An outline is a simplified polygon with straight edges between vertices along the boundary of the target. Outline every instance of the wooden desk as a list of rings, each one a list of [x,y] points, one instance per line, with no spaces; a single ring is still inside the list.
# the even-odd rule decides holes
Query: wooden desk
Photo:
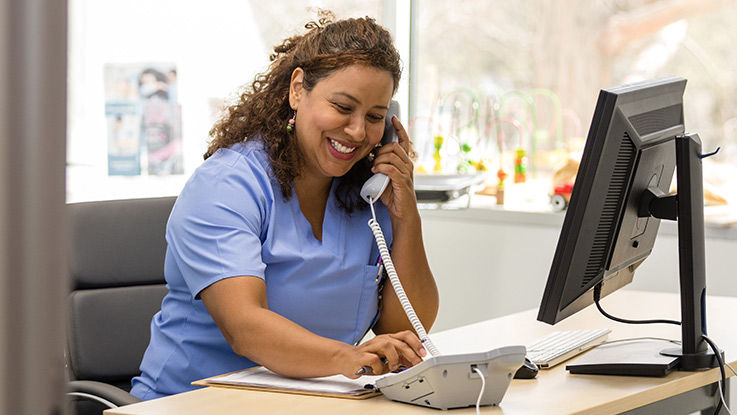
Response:
[[[718,368],[702,372],[674,372],[664,378],[647,378],[612,376],[569,375],[562,364],[550,370],[542,371],[535,380],[513,380],[499,407],[482,407],[482,414],[553,414],[688,413],[705,409],[718,396],[714,384],[720,376]],[[238,414],[246,412],[263,414],[420,414],[441,414],[437,410],[390,401],[382,396],[366,400],[351,400],[216,388],[205,388],[194,391],[105,411],[106,415],[186,414]],[[680,339],[680,328],[672,325],[624,325],[607,320],[592,306],[554,326],[536,321],[537,310],[531,310],[434,334],[432,338],[442,353],[480,351],[509,344],[527,344],[553,331],[604,327],[611,328],[610,340],[646,336]],[[603,307],[614,315],[634,319],[659,318],[680,319],[679,297],[675,294],[623,291],[602,300]],[[727,362],[737,369],[737,323],[737,297],[709,297],[707,301],[709,335],[725,352]],[[451,410],[455,415],[475,413],[474,408]]]

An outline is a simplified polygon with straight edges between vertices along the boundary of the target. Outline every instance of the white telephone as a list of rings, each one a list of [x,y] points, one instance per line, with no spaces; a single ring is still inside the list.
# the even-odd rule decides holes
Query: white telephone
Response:
[[[472,353],[453,355],[441,355],[428,336],[404,291],[391,259],[390,253],[376,216],[373,204],[377,201],[391,180],[385,174],[377,173],[367,180],[360,192],[361,197],[370,205],[372,216],[368,223],[374,234],[388,276],[402,306],[419,338],[432,357],[400,373],[387,375],[377,380],[376,385],[387,398],[406,403],[443,409],[485,405],[497,405],[504,395],[514,374],[524,361],[526,350],[524,346],[514,346],[504,347],[480,353]],[[398,139],[391,120],[393,114],[399,116],[399,107],[397,101],[392,101],[387,114],[382,145]]]

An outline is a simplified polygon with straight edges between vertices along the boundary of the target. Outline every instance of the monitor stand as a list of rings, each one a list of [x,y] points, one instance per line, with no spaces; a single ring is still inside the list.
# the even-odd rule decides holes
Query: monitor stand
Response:
[[[674,344],[663,340],[632,340],[634,341],[600,345],[565,367],[571,374],[595,374],[637,376],[664,377],[679,365],[680,357],[662,355],[661,351]]]
[[[640,211],[641,216],[650,215],[660,219],[677,220],[678,230],[681,318],[681,347],[664,347],[663,342],[638,341],[631,344],[619,344],[603,345],[565,368],[575,374],[588,374],[664,376],[673,369],[691,371],[708,369],[719,366],[713,351],[709,350],[702,336],[707,334],[706,322],[705,253],[704,228],[702,158],[715,154],[702,155],[701,150],[701,141],[696,133],[675,137],[677,180],[678,191],[676,195],[664,195],[658,189],[644,191]]]

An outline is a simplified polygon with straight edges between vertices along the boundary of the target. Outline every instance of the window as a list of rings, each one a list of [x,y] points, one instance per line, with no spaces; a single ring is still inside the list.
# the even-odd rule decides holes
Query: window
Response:
[[[418,78],[413,96],[416,100],[411,132],[422,151],[419,165],[431,172],[437,163],[433,157],[437,136],[443,136],[442,169],[446,173],[469,167],[463,160],[484,161],[489,171],[488,183],[495,184],[500,166],[509,174],[505,193],[514,208],[527,209],[531,205],[548,210],[552,173],[569,158],[580,157],[599,89],[673,74],[689,79],[684,99],[687,131],[700,133],[705,152],[722,146],[719,156],[704,162],[708,203],[737,203],[737,185],[728,182],[737,172],[734,161],[737,151],[737,102],[733,98],[737,92],[737,50],[733,46],[737,31],[733,24],[737,16],[737,4],[719,1],[675,1],[619,0],[538,2],[505,0],[492,2],[477,0],[464,2],[462,7],[449,7],[441,2],[420,0],[416,32],[418,47]],[[523,149],[527,158],[527,182],[518,185],[513,182],[518,149]]]
[[[719,156],[704,161],[707,200],[737,221],[737,183],[726,180],[737,175],[736,155],[737,117],[737,51],[732,44],[737,35],[737,4],[718,0],[686,1],[618,0],[538,2],[465,0],[460,7],[449,7],[447,3],[427,0],[311,1],[266,1],[216,0],[206,3],[165,0],[70,0],[69,46],[68,201],[175,195],[202,160],[210,129],[221,106],[267,67],[271,47],[315,17],[317,8],[332,9],[338,17],[363,16],[397,19],[383,23],[393,30],[403,58],[404,74],[397,98],[404,104],[409,80],[412,112],[408,125],[420,157],[416,166],[422,171],[451,173],[484,169],[493,194],[500,168],[506,173],[506,204],[509,209],[549,210],[553,174],[562,165],[580,156],[598,93],[598,89],[671,74],[688,78],[685,100],[686,128],[701,135],[705,152],[722,146]],[[159,72],[147,77],[170,89],[164,104],[153,105],[141,97],[142,73],[149,68]],[[128,78],[133,105],[120,105],[114,80]],[[410,25],[413,56],[408,54]],[[524,172],[525,183],[515,183],[515,170],[519,180]]]
[[[379,22],[382,15],[382,0],[356,1],[271,1],[216,0],[205,2],[185,2],[170,0],[69,0],[69,49],[67,202],[75,201],[176,195],[202,159],[208,140],[208,134],[218,112],[226,100],[235,97],[240,87],[250,84],[256,74],[266,70],[271,47],[317,16],[317,8],[333,10],[338,17],[375,16]],[[145,89],[149,87],[155,89],[150,95]]]

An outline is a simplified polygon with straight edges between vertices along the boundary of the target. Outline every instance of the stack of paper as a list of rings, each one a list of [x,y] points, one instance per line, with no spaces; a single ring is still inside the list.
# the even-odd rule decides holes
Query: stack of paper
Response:
[[[341,375],[318,378],[289,378],[274,373],[263,367],[259,367],[205,379],[192,384],[199,385],[216,386],[220,385],[262,390],[342,397],[370,397],[379,394],[374,386],[374,381],[381,376],[363,376],[355,380],[349,379]]]

